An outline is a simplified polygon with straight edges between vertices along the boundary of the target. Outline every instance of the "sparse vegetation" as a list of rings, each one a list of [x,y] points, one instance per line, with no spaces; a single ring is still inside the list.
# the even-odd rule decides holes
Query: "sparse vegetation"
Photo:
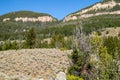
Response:
[[[120,61],[120,33],[117,27],[120,27],[120,15],[118,14],[110,14],[95,16],[87,18],[75,20],[67,22],[57,21],[59,22],[33,22],[35,23],[29,22],[24,22],[26,23],[20,22],[15,22],[13,19],[16,17],[21,17],[21,15],[24,17],[31,17],[46,16],[46,15],[50,16],[49,14],[45,14],[41,13],[42,14],[26,11],[22,11],[20,12],[15,12],[0,16],[0,51],[11,50],[24,49],[30,49],[41,48],[55,48],[59,49],[64,52],[64,50],[73,50],[71,54],[68,54],[71,60],[67,59],[66,62],[71,63],[71,67],[69,64],[65,64],[65,70],[66,68],[67,70],[66,65],[70,66],[68,70],[67,80],[119,80],[120,73],[119,72],[120,67],[119,69],[120,64],[118,64]],[[45,64],[49,63],[53,65],[45,68],[46,72],[48,67],[53,68],[57,62],[57,58],[55,57],[59,55],[59,54],[55,52],[51,53],[54,55],[50,56],[51,51],[49,51],[50,53],[46,55],[42,54],[44,53],[46,49],[45,50],[40,54],[44,57],[49,56],[50,60],[54,58],[56,59],[54,64],[50,63],[49,60],[45,60]],[[110,11],[108,12],[116,11],[120,9],[120,5],[116,5],[116,6],[110,9],[106,8],[107,9],[92,10],[84,14],[94,14],[99,12]],[[116,35],[108,35],[112,32],[111,31],[110,29],[104,29],[107,28],[111,28],[115,30],[113,32],[117,30]],[[3,18],[7,18],[5,17],[9,17],[13,20],[5,22],[2,22]],[[37,56],[37,58],[40,58],[36,55],[41,55],[38,53],[31,53],[31,54]],[[32,61],[33,59],[36,63],[36,58],[34,57],[30,57]],[[111,0],[102,0],[101,4],[102,3],[106,2]],[[65,58],[63,57],[67,54],[60,56],[60,58]],[[59,68],[59,65],[63,66],[61,61],[58,66]],[[41,67],[36,66],[35,68],[37,68],[41,69]],[[115,0],[113,1],[120,2],[120,0]],[[49,70],[47,70],[51,73],[53,72]],[[45,59],[41,57],[42,58],[38,60]],[[43,64],[42,69],[45,66]],[[28,69],[28,74],[30,73]],[[32,75],[32,71],[30,69],[31,73]],[[29,57],[30,56],[27,56],[28,59]],[[27,67],[29,67],[29,63]],[[24,56],[25,58],[26,59],[26,56]],[[74,12],[73,15],[75,15]],[[40,64],[43,62],[39,63]],[[34,62],[33,65],[34,67]],[[63,70],[64,72],[64,67]]]
[[[119,53],[119,49],[120,49],[118,46],[120,41],[118,37],[110,37],[106,38],[106,39],[100,36],[98,36],[95,32],[93,36],[87,36],[80,30],[82,29],[77,28],[76,34],[75,37],[75,42],[76,44],[72,54],[71,57],[73,64],[74,65],[70,67],[68,71],[69,74],[75,75],[80,77],[84,79],[85,80],[89,80],[93,79],[92,80],[96,79],[103,80],[115,80],[119,79],[119,75],[117,62],[118,62],[120,57],[118,53]]]
[[[67,80],[83,80],[83,79],[73,75],[67,75]]]

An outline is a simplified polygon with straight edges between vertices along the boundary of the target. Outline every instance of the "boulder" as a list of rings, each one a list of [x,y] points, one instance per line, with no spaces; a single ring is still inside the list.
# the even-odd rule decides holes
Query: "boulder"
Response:
[[[66,80],[66,74],[63,72],[59,72],[57,75],[55,80]]]

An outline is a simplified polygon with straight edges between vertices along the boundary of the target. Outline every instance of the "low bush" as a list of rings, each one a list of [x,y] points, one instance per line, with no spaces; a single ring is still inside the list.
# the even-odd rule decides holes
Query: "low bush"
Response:
[[[73,75],[67,75],[67,80],[83,80],[83,79]]]

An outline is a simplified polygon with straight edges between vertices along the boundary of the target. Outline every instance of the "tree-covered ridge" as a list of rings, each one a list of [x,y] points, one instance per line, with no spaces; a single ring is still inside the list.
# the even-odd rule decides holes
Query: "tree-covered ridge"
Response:
[[[88,18],[82,20],[83,25],[84,25],[83,30],[87,33],[89,33],[93,31],[98,31],[103,29],[104,28],[116,27],[120,27],[120,15],[115,14],[117,15],[114,14],[111,14],[109,15],[104,15],[96,16]],[[78,22],[81,21],[81,20],[78,20]]]
[[[34,27],[37,35],[38,37],[43,39],[44,38],[51,37],[51,35],[55,34],[59,35],[57,34],[61,34],[65,36],[71,36],[73,33],[74,29],[76,25],[67,23],[66,24],[64,23],[59,24],[58,22],[46,23],[37,22],[33,23],[28,22],[24,23],[20,22],[7,22],[3,23],[5,22],[0,22],[0,41],[8,40],[8,39],[12,40],[25,39],[25,35],[24,37],[25,32],[29,30],[30,28]]]
[[[66,21],[67,23],[67,21],[80,19],[92,17],[98,15],[96,16],[107,14],[119,14],[120,8],[120,1],[108,0],[109,1],[104,1],[98,2],[92,5],[77,11],[70,14],[66,16],[63,20],[64,23]]]
[[[71,21],[63,23],[58,22],[52,23],[42,23],[38,22],[34,23],[26,22],[28,23],[14,22],[5,22],[7,23],[1,22],[0,25],[0,40],[4,40],[11,39],[11,40],[18,39],[24,39],[24,36],[21,36],[25,33],[23,32],[26,31],[30,29],[32,27],[34,27],[38,36],[41,37],[45,38],[53,34],[61,34],[65,36],[69,36],[73,35],[73,32],[76,26],[80,26],[79,25],[78,23],[82,20],[77,20],[75,21]],[[83,19],[82,21],[83,27],[84,25],[83,29],[87,34],[91,33],[93,31],[101,32],[100,30],[104,29],[102,28],[116,27],[120,27],[120,15],[116,15],[112,14],[110,15],[106,15],[96,16],[89,18]]]
[[[32,17],[36,18],[42,16],[49,16],[53,17],[51,15],[44,13],[40,13],[29,11],[15,11],[17,12],[13,12],[5,14],[0,16],[0,19],[9,18],[13,19],[17,17]]]

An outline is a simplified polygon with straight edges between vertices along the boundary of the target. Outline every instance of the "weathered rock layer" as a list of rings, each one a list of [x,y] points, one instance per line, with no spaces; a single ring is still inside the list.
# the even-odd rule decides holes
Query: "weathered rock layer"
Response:
[[[63,19],[63,22],[66,22],[67,21],[80,19],[87,18],[95,16],[103,15],[110,14],[120,14],[120,10],[113,11],[111,12],[106,10],[109,10],[115,8],[113,7],[120,6],[120,3],[118,3],[113,0],[110,1],[102,3],[97,3],[92,6],[88,7],[90,8],[83,9],[77,12],[71,14],[67,16]]]

